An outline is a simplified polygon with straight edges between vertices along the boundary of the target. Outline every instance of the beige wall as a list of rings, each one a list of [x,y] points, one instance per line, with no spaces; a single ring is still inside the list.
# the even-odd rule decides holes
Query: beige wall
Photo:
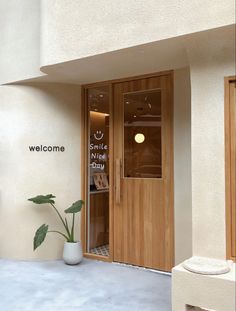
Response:
[[[192,256],[192,200],[191,196],[192,192],[191,185],[191,96],[190,75],[189,68],[182,68],[174,71],[174,187],[175,233],[175,264],[177,264]]]
[[[233,27],[232,29],[221,29],[214,33],[201,33],[186,41],[191,70],[191,97],[192,111],[191,115],[192,123],[192,193],[193,215],[193,251],[194,255],[224,259],[226,255],[226,248],[225,241],[226,237],[225,220],[225,151],[224,128],[224,76],[235,75],[235,31]]]
[[[0,2],[0,11],[1,15],[0,24],[1,34],[0,57],[0,83],[7,83],[42,77],[46,81],[62,82],[66,80],[76,84],[76,78],[82,70],[84,76],[80,79],[88,82],[90,72],[97,74],[95,69],[105,70],[108,61],[117,71],[116,75],[112,74],[112,70],[107,72],[107,79],[116,77],[127,73],[121,66],[114,65],[120,61],[116,54],[112,56],[107,55],[103,58],[104,53],[112,52],[118,52],[122,49],[147,44],[152,44],[148,49],[135,51],[124,55],[136,66],[135,74],[139,74],[136,63],[141,65],[140,73],[162,70],[157,68],[163,66],[163,60],[169,61],[167,56],[174,50],[180,59],[181,47],[167,47],[167,51],[162,56],[162,62],[157,61],[161,58],[156,58],[157,64],[153,67],[149,64],[150,69],[145,70],[144,66],[140,59],[146,58],[146,63],[150,58],[149,51],[154,48],[157,53],[162,53],[162,47],[152,43],[162,42],[167,39],[172,38],[177,39],[181,36],[188,34],[233,24],[235,20],[234,8],[235,0],[204,0],[183,1],[169,0],[164,2],[160,0],[132,0],[128,1],[122,0],[84,0],[80,1],[74,0],[67,1],[57,0],[41,0],[36,1],[28,0],[9,0]],[[58,79],[58,71],[63,73],[62,68],[64,69],[62,62],[68,62],[75,59],[80,60],[79,69],[71,76],[72,67],[67,74]],[[91,63],[87,63],[87,58],[92,55],[98,57]],[[53,72],[49,65],[58,64]],[[46,77],[42,72],[50,73],[50,77]],[[167,65],[168,69],[174,68]]]
[[[184,0],[180,1],[172,0],[168,0],[164,1],[160,0],[112,0],[79,0],[62,1],[60,0],[42,0],[41,31],[41,66],[53,64],[70,60],[77,59],[121,49],[178,36],[232,24],[235,22],[234,7],[234,0]]]
[[[180,265],[174,268],[172,272],[172,311],[198,311],[203,310],[201,309],[186,309],[186,305],[200,307],[204,310],[219,311],[235,311],[236,307],[235,286],[235,264],[229,273],[220,275],[203,275],[195,273],[192,273],[186,270]]]
[[[40,1],[24,0],[9,0],[5,1],[0,1],[0,16],[1,14],[0,23],[1,34],[0,38],[1,40],[0,47],[0,83],[6,83],[42,75],[40,71],[40,13]]]
[[[80,142],[80,88],[76,86],[49,84],[30,85],[0,86],[1,105],[0,110],[0,136],[1,142],[0,173],[0,257],[23,259],[50,259],[61,258],[63,239],[53,234],[47,237],[46,242],[34,253],[32,247],[32,241],[35,231],[41,224],[46,223],[53,228],[61,228],[55,214],[49,207],[32,204],[27,198],[40,194],[54,193],[57,197],[56,202],[61,211],[81,197],[80,166],[81,147]],[[37,144],[50,145],[61,145],[65,146],[65,152],[61,153],[30,152],[28,146]]]
[[[226,29],[222,28],[215,32],[200,33],[191,38],[186,39],[185,43],[190,64],[191,84],[191,133],[192,169],[192,191],[193,255],[198,256],[221,259],[226,259],[225,200],[225,160],[224,117],[224,76],[230,76],[235,74],[235,30],[230,28]],[[227,311],[235,309],[235,263],[230,272],[219,276],[202,275],[188,272],[180,265],[173,269],[172,292],[172,311],[183,311],[187,304],[211,310]]]

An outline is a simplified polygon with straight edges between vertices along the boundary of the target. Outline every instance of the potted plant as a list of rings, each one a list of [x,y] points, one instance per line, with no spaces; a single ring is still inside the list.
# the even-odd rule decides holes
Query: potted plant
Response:
[[[46,235],[51,232],[56,233],[64,237],[66,241],[64,245],[63,255],[63,259],[65,263],[72,265],[77,264],[82,261],[82,249],[80,241],[75,241],[74,234],[75,218],[75,214],[81,211],[84,203],[81,199],[75,202],[68,208],[63,211],[67,214],[72,214],[72,220],[70,226],[66,217],[64,219],[56,207],[54,199],[56,198],[54,195],[50,194],[47,195],[39,195],[34,197],[27,200],[31,201],[36,204],[50,204],[54,210],[57,214],[63,225],[65,232],[61,232],[56,230],[48,230],[49,226],[45,224],[41,225],[37,230],[34,237],[34,241],[33,245],[34,251],[42,244],[45,239]]]

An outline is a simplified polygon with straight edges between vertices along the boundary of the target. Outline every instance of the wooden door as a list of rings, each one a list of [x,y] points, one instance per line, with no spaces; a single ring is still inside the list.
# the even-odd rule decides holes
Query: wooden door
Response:
[[[226,151],[226,205],[227,227],[227,257],[232,260],[236,261],[236,77],[225,78],[225,97],[226,101],[225,104],[225,123]]]
[[[113,84],[114,116],[114,223],[114,261],[163,270],[170,271],[174,263],[174,241],[173,234],[174,230],[173,213],[173,123],[172,90],[172,74],[164,75]]]

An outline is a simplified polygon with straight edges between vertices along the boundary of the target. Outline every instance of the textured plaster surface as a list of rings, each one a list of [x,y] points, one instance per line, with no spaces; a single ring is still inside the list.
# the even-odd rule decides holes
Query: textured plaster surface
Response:
[[[203,308],[208,310],[221,311],[235,311],[236,306],[235,299],[235,289],[236,291],[235,282],[235,263],[231,267],[231,271],[228,273],[220,275],[202,275],[190,272],[186,270],[180,265],[176,267],[172,270],[172,304],[173,306],[172,311],[185,311],[185,305],[189,305]]]
[[[0,0],[0,36],[1,40],[0,47],[0,83],[6,83],[43,75],[40,71],[40,1],[24,0],[6,0],[8,1]]]
[[[190,75],[189,68],[184,68],[174,71],[174,194],[175,226],[175,263],[176,265],[188,258],[192,256],[192,200],[191,196],[192,192],[191,185],[191,96]]]
[[[61,252],[63,245],[63,238],[49,233],[45,243],[37,252],[33,252],[32,239],[37,228],[44,223],[49,224],[51,229],[63,229],[55,213],[50,206],[37,205],[26,200],[34,195],[53,193],[56,197],[56,205],[61,212],[81,197],[80,178],[81,171],[80,166],[81,145],[80,130],[80,86],[48,84],[33,85],[1,86],[0,91],[1,104],[0,109],[0,173],[0,257],[26,259],[56,259],[61,258]],[[64,146],[65,152],[30,152],[29,145],[55,145]],[[76,226],[76,233],[79,234],[79,226]]]
[[[234,7],[234,0],[206,0],[202,1],[196,0],[169,0],[165,1],[157,0],[112,0],[101,0],[97,1],[91,0],[73,0],[69,1],[53,0],[42,0],[41,33],[41,66],[45,66],[51,64],[86,57],[120,49],[187,34],[232,24],[235,22]]]
[[[40,77],[45,82],[50,80],[56,82],[64,80],[75,83],[75,75],[72,80],[65,75],[63,79],[57,77],[56,69],[54,77],[47,66],[75,60],[81,60],[77,74],[82,70],[84,75],[87,74],[83,67],[86,66],[88,72],[93,72],[93,66],[102,71],[107,62],[99,65],[100,57],[92,64],[86,63],[86,58],[141,45],[156,42],[189,34],[234,24],[235,20],[235,0],[207,0],[203,1],[195,0],[168,0],[164,2],[160,0],[115,0],[111,1],[107,0],[72,0],[68,1],[62,0],[41,0],[36,1],[28,0],[9,0],[0,2],[0,9],[1,17],[0,24],[1,34],[0,57],[0,83],[7,83]],[[126,73],[119,64],[116,68],[118,76]],[[110,79],[115,78],[114,74],[108,70],[107,75]],[[137,66],[139,52],[134,59],[135,66]],[[163,60],[159,63],[160,56],[156,60],[161,68]],[[174,49],[176,53],[178,48],[169,47],[169,51]],[[46,78],[42,71],[52,76]],[[134,74],[145,73],[144,69]],[[83,79],[88,81],[90,77],[88,75]],[[153,71],[159,70],[155,64]],[[94,81],[100,80],[98,75]],[[166,50],[161,57],[166,56]],[[156,54],[161,55],[158,49]],[[140,57],[142,60],[142,48]],[[115,56],[114,62],[118,61]],[[57,69],[62,70],[59,65]]]
[[[192,152],[192,195],[193,217],[193,255],[221,259],[226,259],[226,247],[225,242],[226,238],[225,217],[225,148],[224,125],[224,76],[231,76],[235,74],[235,28],[230,29],[222,29],[214,33],[202,33],[186,40],[186,45],[191,71],[191,116],[192,132],[191,136]]]
[[[225,217],[225,151],[224,138],[224,77],[235,75],[235,29],[230,29],[221,29],[213,34],[212,32],[199,34],[186,40],[186,47],[190,64],[191,82],[191,112],[192,178],[192,192],[193,254],[199,256],[222,259],[226,259],[226,247],[225,242],[226,238]],[[217,311],[235,311],[235,267],[227,274],[220,276],[207,276],[191,273],[179,266],[173,269],[172,288],[172,297],[173,311],[184,311],[186,305],[191,305]]]
[[[115,264],[86,260],[77,266],[68,266],[60,261],[38,262],[25,262],[0,260],[0,309],[6,311],[17,311],[21,310],[28,311],[120,311],[171,311],[171,305],[170,291],[171,283],[171,277],[167,275],[163,275],[152,272]]]

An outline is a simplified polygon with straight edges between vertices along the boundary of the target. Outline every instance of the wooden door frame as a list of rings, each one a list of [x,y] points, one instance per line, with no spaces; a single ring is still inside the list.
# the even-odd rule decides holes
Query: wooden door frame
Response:
[[[225,95],[224,99],[225,101],[225,182],[225,189],[226,211],[226,254],[227,258],[235,261],[235,257],[232,256],[232,235],[236,233],[232,233],[231,214],[231,208],[232,210],[231,201],[231,146],[231,131],[230,108],[230,83],[236,81],[236,76],[228,76],[230,77],[225,77],[224,81]]]
[[[113,252],[114,242],[113,221],[113,202],[114,170],[113,148],[114,134],[113,102],[114,104],[113,95],[113,86],[115,83],[119,83],[136,80],[147,78],[164,76],[168,75],[171,79],[171,107],[172,113],[171,136],[172,145],[171,164],[171,174],[172,178],[170,188],[171,188],[170,201],[172,202],[171,207],[170,227],[171,245],[171,252],[170,256],[174,264],[175,251],[174,244],[175,235],[174,234],[174,161],[173,138],[174,135],[173,130],[173,91],[174,87],[173,80],[173,70],[159,72],[123,78],[81,85],[81,152],[81,179],[82,197],[85,202],[85,205],[81,213],[81,239],[83,248],[84,256],[93,259],[97,259],[108,262],[112,262],[114,257]],[[88,182],[87,170],[88,166],[88,126],[87,91],[91,88],[102,86],[109,86],[110,104],[109,102],[110,113],[109,144],[109,153],[111,161],[110,163],[109,172],[110,177],[109,180],[110,185],[109,186],[109,257],[92,254],[87,252],[87,210],[86,199],[88,196],[88,190],[87,186]]]

